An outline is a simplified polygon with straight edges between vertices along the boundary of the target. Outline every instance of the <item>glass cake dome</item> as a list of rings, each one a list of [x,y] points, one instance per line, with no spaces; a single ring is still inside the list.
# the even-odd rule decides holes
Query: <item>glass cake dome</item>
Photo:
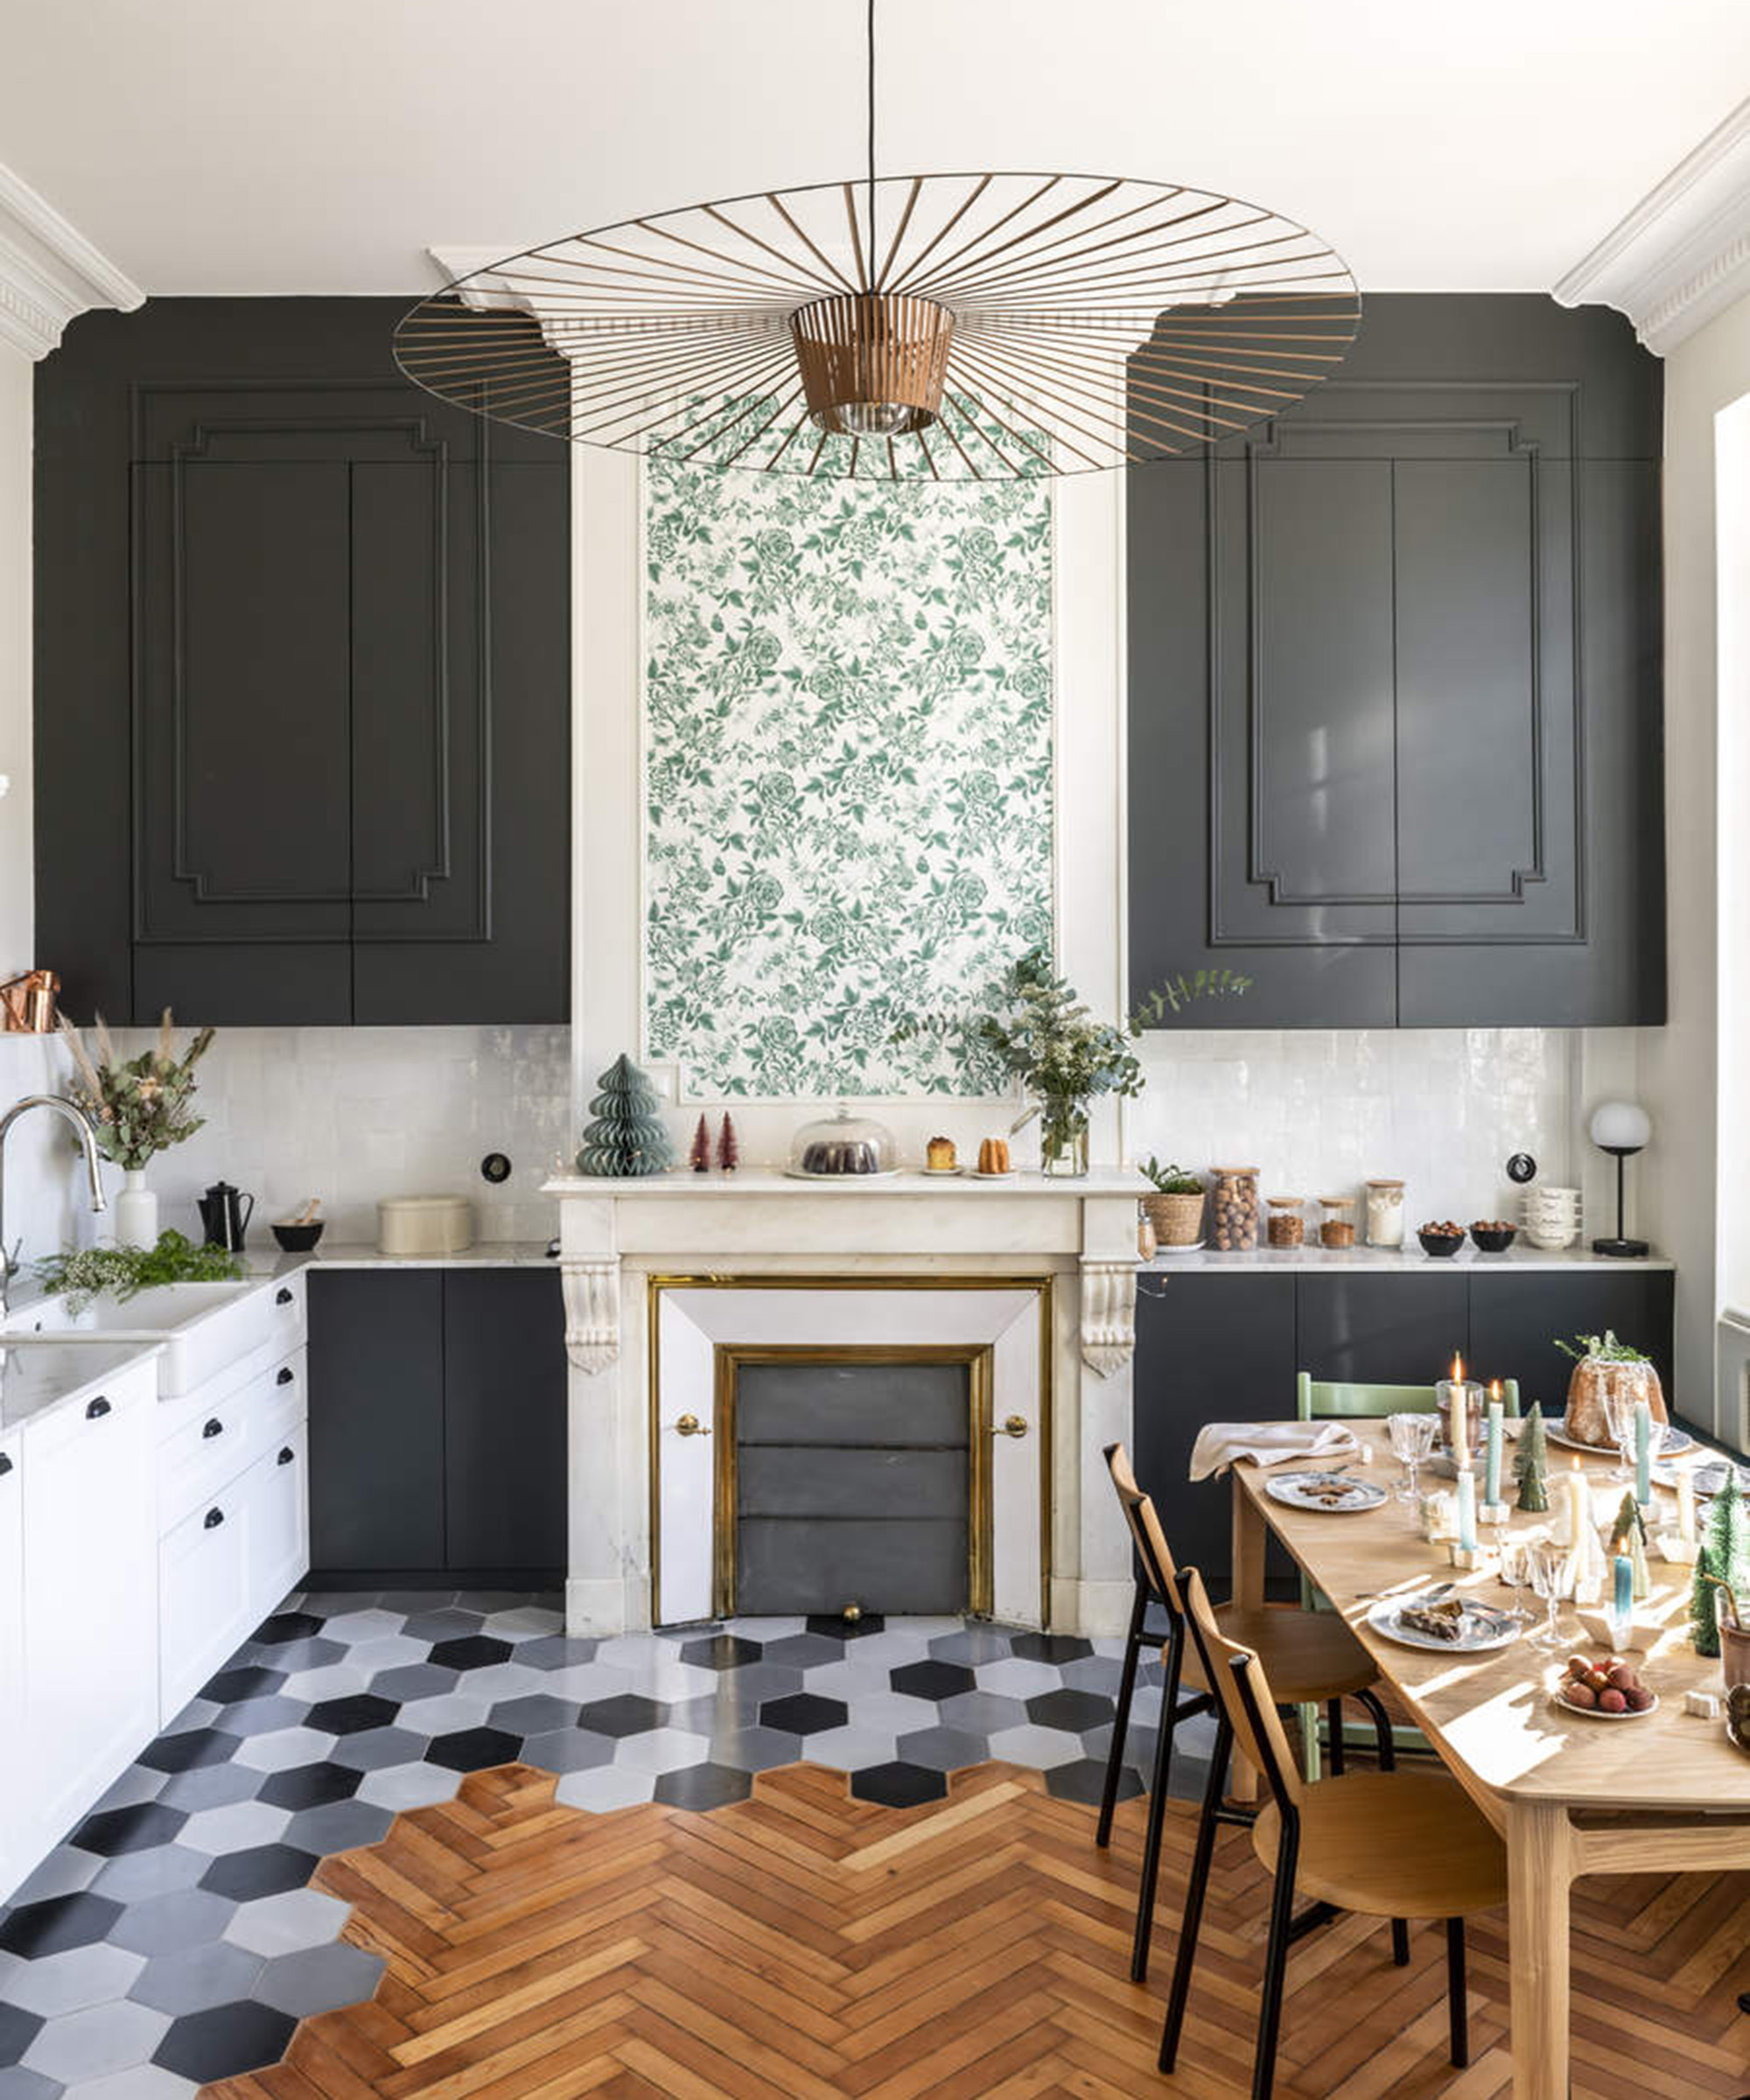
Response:
[[[847,1104],[841,1103],[834,1116],[809,1120],[797,1130],[791,1143],[788,1172],[799,1178],[828,1179],[888,1175],[898,1172],[897,1145],[890,1130],[873,1117],[853,1115]]]

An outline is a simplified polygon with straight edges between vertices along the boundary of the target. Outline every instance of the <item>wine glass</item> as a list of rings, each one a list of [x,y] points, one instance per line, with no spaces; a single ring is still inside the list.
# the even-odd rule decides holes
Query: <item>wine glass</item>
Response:
[[[1556,1652],[1570,1646],[1569,1637],[1559,1626],[1559,1608],[1570,1563],[1570,1551],[1549,1538],[1532,1541],[1528,1548],[1528,1567],[1531,1589],[1547,1606],[1546,1623],[1542,1628],[1528,1636],[1530,1645],[1544,1652]]]
[[[1530,1617],[1519,1605],[1518,1594],[1530,1581],[1530,1555],[1536,1540],[1530,1535],[1510,1536],[1503,1531],[1498,1542],[1500,1580],[1515,1593],[1514,1616],[1522,1623],[1530,1623]]]
[[[1634,1396],[1621,1390],[1611,1388],[1605,1392],[1603,1404],[1606,1424],[1617,1450],[1617,1463],[1610,1476],[1614,1482],[1625,1483],[1634,1478],[1635,1405]]]
[[[1426,1461],[1432,1450],[1438,1422],[1437,1417],[1431,1413],[1398,1412],[1389,1417],[1388,1426],[1391,1452],[1405,1466],[1405,1482],[1396,1490],[1397,1499],[1413,1505],[1418,1501],[1418,1474],[1420,1465]]]

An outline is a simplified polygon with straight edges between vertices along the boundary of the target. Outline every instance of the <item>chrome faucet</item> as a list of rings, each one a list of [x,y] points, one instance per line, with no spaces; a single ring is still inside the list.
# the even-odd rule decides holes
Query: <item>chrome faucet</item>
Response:
[[[4,1144],[13,1124],[27,1111],[38,1108],[52,1110],[71,1124],[80,1141],[88,1173],[91,1210],[101,1213],[108,1207],[102,1186],[94,1125],[86,1112],[66,1096],[35,1095],[21,1098],[0,1116],[0,1317],[8,1310],[10,1283],[21,1266],[6,1244],[4,1228]]]

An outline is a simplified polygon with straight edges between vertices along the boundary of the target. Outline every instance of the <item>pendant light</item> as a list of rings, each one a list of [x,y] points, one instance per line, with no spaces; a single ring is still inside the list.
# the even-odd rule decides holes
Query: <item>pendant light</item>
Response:
[[[402,372],[438,396],[491,417],[584,444],[718,467],[839,479],[999,480],[1096,471],[1196,453],[1293,405],[1340,364],[1360,322],[1360,298],[1348,265],[1314,234],[1269,208],[1180,185],[1054,172],[877,176],[875,0],[867,0],[867,169],[860,178],[696,205],[562,237],[456,280],[402,318],[394,347]]]

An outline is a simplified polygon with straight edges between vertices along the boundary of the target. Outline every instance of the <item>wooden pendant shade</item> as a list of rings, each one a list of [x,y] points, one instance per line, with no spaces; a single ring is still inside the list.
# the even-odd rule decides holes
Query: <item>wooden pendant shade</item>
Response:
[[[950,310],[932,300],[883,293],[830,296],[797,308],[790,323],[807,409],[816,427],[829,433],[857,437],[914,435],[938,420],[954,326]]]

